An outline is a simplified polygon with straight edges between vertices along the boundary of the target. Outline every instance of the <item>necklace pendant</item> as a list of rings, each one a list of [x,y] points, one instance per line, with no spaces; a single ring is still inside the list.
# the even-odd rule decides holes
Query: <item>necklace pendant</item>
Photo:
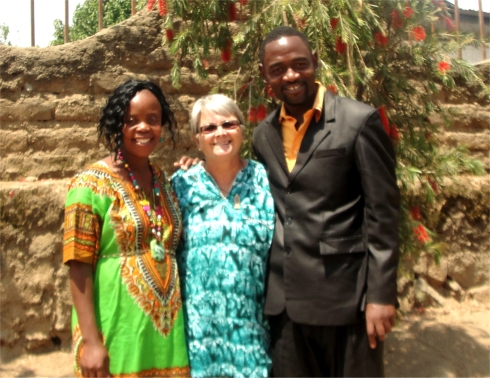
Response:
[[[164,260],[165,256],[165,249],[163,245],[155,239],[152,239],[150,243],[150,248],[152,257],[155,261],[160,262]]]
[[[240,203],[240,198],[238,194],[235,194],[234,199],[234,209],[239,210],[241,208]]]

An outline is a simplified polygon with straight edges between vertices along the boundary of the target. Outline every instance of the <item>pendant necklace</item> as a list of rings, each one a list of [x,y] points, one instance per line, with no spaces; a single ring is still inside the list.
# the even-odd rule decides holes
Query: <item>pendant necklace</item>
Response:
[[[131,184],[139,200],[139,202],[148,218],[153,238],[150,242],[150,247],[152,258],[158,262],[162,262],[165,257],[165,248],[162,239],[162,225],[163,209],[161,205],[161,200],[157,174],[150,160],[148,161],[153,180],[153,189],[152,193],[154,206],[156,208],[152,209],[151,204],[146,198],[145,194],[138,184],[128,164],[124,159],[120,149],[117,156],[127,171],[130,179]]]

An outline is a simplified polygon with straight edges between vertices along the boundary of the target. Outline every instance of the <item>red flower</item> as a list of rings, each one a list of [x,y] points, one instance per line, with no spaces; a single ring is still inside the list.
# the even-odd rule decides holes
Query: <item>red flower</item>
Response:
[[[420,242],[424,244],[430,241],[430,237],[429,237],[425,228],[423,225],[418,225],[418,226],[414,228],[414,232],[417,238]]]
[[[341,37],[339,36],[336,41],[335,49],[339,54],[343,54],[346,50],[347,46],[347,44],[343,42]]]
[[[332,28],[333,29],[335,30],[338,24],[339,20],[338,18],[331,18],[330,20],[330,24]]]
[[[158,0],[159,12],[159,13],[161,16],[165,16],[168,12],[167,8],[167,4],[166,0]]]
[[[388,37],[381,33],[382,32],[377,32],[375,36],[378,43],[381,47],[385,47],[388,43]]]
[[[397,126],[395,125],[391,125],[390,130],[390,135],[391,139],[395,142],[398,142],[400,138]]]
[[[446,29],[451,32],[455,30],[455,27],[451,19],[452,18],[450,18],[446,16],[445,19],[445,21]]]
[[[208,69],[209,67],[209,62],[205,59],[203,59],[201,63],[202,63],[202,66],[204,69]]]
[[[9,197],[11,198],[15,195],[14,191],[9,191]]]
[[[390,129],[388,118],[386,114],[386,109],[384,105],[378,108],[378,109],[382,123],[387,134],[389,135],[391,134]]]
[[[411,18],[412,15],[413,17],[414,12],[412,8],[408,5],[407,5],[403,13],[406,18]]]
[[[234,3],[230,3],[228,9],[228,21],[232,22],[236,20],[237,18],[237,13],[236,4]]]
[[[438,70],[443,74],[447,73],[445,72],[449,70],[450,70],[450,65],[449,63],[445,61],[442,61],[438,63]]]
[[[334,84],[329,84],[328,86],[327,84],[327,89],[334,94],[337,94],[338,90],[336,85]]]
[[[418,26],[413,29],[413,35],[415,40],[418,41],[422,41],[426,39],[426,33],[424,28],[420,26]]]
[[[243,6],[244,6],[248,4],[248,0],[239,0],[240,4]]]
[[[428,182],[432,189],[437,195],[439,192],[438,186],[434,179],[430,178],[428,178]]]
[[[256,108],[252,106],[249,110],[248,119],[249,121],[254,123],[257,122],[257,110]]]
[[[147,8],[149,12],[150,11],[153,10],[156,0],[148,0],[147,4]]]
[[[174,33],[172,29],[166,29],[166,37],[169,42],[172,43],[172,42],[174,38]]]
[[[414,206],[410,211],[410,215],[412,219],[417,220],[421,220],[421,216],[419,207],[418,206]]]
[[[262,104],[258,106],[256,115],[257,119],[258,123],[259,122],[266,118],[267,114],[267,110],[265,106]]]
[[[434,6],[438,7],[442,7],[444,4],[444,0],[431,0],[431,2]]]
[[[395,29],[399,28],[403,26],[403,22],[401,18],[398,10],[393,10],[391,14],[392,20],[392,27]]]
[[[231,42],[228,38],[226,41],[226,45],[222,50],[222,55],[221,53],[222,61],[225,62],[229,62],[231,58]]]
[[[270,85],[267,84],[266,88],[266,92],[269,97],[273,98],[274,96],[274,94],[270,86]]]

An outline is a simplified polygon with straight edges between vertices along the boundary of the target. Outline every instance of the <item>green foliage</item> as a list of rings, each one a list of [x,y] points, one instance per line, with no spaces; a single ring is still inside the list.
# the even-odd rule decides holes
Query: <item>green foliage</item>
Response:
[[[9,32],[9,27],[6,25],[2,24],[1,26],[0,24],[0,45],[6,45],[11,46],[11,42],[9,41],[7,41]]]
[[[70,28],[69,33],[70,41],[74,41],[83,39],[95,34],[98,32],[98,0],[87,0],[82,4],[77,5],[73,17],[73,24]],[[123,21],[131,16],[131,2],[128,0],[104,0],[104,12],[103,23],[104,27],[109,27]],[[59,45],[64,43],[64,24],[60,19],[55,19],[54,25],[55,30],[53,35],[54,39],[49,45]],[[145,6],[146,0],[137,0],[137,10],[140,10]]]
[[[222,78],[214,92],[223,92],[234,98],[245,113],[262,103],[271,111],[277,107],[275,100],[268,96],[258,70],[260,43],[269,31],[279,25],[293,26],[305,33],[319,58],[318,79],[332,91],[342,96],[354,98],[381,109],[386,113],[386,129],[396,146],[398,163],[397,174],[403,198],[400,229],[402,255],[406,258],[425,250],[437,257],[444,251],[433,230],[436,223],[433,210],[439,198],[444,179],[464,172],[483,173],[482,163],[471,159],[462,150],[447,150],[438,143],[439,126],[430,120],[437,119],[449,124],[450,117],[435,99],[441,87],[452,88],[456,85],[453,74],[489,93],[472,65],[454,58],[458,49],[476,42],[471,35],[455,34],[451,29],[448,12],[443,0],[298,0],[294,1],[276,0],[233,1],[229,0],[167,0],[169,12],[162,21],[165,29],[175,29],[173,41],[165,39],[176,59],[171,73],[174,85],[179,86],[181,67],[193,67],[199,78],[206,78],[209,70],[207,62],[215,61],[226,48],[227,39],[232,41],[231,50],[233,58],[230,62],[218,62],[216,70]],[[251,157],[250,138],[257,121],[248,125],[248,139],[243,152]]]

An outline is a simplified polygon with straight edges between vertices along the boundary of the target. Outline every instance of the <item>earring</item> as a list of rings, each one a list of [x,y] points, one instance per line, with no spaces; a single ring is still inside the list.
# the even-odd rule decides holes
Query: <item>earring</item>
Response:
[[[159,140],[160,143],[163,143],[164,142],[164,138],[162,135]]]

